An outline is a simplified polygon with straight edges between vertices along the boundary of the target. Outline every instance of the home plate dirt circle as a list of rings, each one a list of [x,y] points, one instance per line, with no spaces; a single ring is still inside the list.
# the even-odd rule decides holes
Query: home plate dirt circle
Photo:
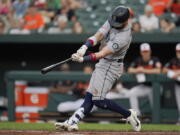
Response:
[[[148,131],[144,132],[119,132],[103,131],[105,132],[99,131],[84,131],[72,132],[56,131],[41,131],[25,130],[0,130],[0,135],[180,135],[180,132],[152,132]]]

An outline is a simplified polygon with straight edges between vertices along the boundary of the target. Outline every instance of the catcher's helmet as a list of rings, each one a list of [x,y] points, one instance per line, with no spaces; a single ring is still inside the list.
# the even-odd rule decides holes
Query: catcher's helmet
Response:
[[[123,26],[123,23],[127,21],[130,16],[130,12],[128,8],[123,6],[119,6],[115,8],[110,15],[108,19],[109,24],[110,22],[111,27],[119,28]]]

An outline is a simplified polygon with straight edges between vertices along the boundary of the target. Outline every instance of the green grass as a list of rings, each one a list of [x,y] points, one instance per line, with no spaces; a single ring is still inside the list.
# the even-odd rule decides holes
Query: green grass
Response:
[[[5,122],[0,122],[0,130],[4,129],[5,130],[9,129],[14,130],[44,130],[51,131],[55,130],[53,124],[47,123],[23,123]],[[96,131],[94,130],[105,131],[132,131],[131,126],[128,124],[96,124],[93,123],[89,124],[79,124],[80,130],[91,130]],[[180,133],[180,126],[167,124],[143,124],[142,127],[142,131],[179,131]]]
[[[4,129],[19,130],[45,130],[49,131],[54,130],[54,128],[53,124],[47,123],[23,123],[7,122],[0,122],[0,130]]]

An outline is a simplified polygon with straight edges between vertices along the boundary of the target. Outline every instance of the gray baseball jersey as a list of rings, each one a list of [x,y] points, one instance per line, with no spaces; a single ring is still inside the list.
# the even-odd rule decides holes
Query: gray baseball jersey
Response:
[[[89,87],[87,91],[91,93],[93,96],[93,100],[103,100],[105,97],[107,93],[112,87],[112,86],[116,80],[120,77],[123,72],[123,62],[118,62],[119,59],[123,60],[124,57],[128,49],[132,38],[131,31],[131,27],[132,26],[128,25],[124,28],[120,30],[115,29],[110,27],[110,25],[107,20],[102,27],[97,31],[100,32],[104,35],[104,39],[101,40],[101,42],[100,49],[101,49],[106,46],[114,53],[103,58],[102,57],[96,65],[93,73],[91,78]]]

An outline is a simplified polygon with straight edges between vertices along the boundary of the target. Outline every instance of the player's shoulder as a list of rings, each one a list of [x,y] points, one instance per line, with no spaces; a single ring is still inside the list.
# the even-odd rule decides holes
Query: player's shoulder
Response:
[[[110,24],[108,20],[106,20],[102,26],[103,28],[107,28],[110,29],[111,28]]]
[[[132,25],[129,23],[128,22],[127,26],[126,26],[120,30],[119,31],[120,33],[124,33],[132,31],[131,30]]]
[[[127,27],[123,28],[123,29],[118,31],[116,35],[116,38],[118,38],[122,41],[126,41],[126,42],[130,40],[132,38],[131,31],[131,27],[129,24]]]
[[[110,26],[109,22],[108,21],[104,21],[106,22],[99,28],[98,32],[99,32],[105,35],[106,34],[109,32],[111,27]]]

